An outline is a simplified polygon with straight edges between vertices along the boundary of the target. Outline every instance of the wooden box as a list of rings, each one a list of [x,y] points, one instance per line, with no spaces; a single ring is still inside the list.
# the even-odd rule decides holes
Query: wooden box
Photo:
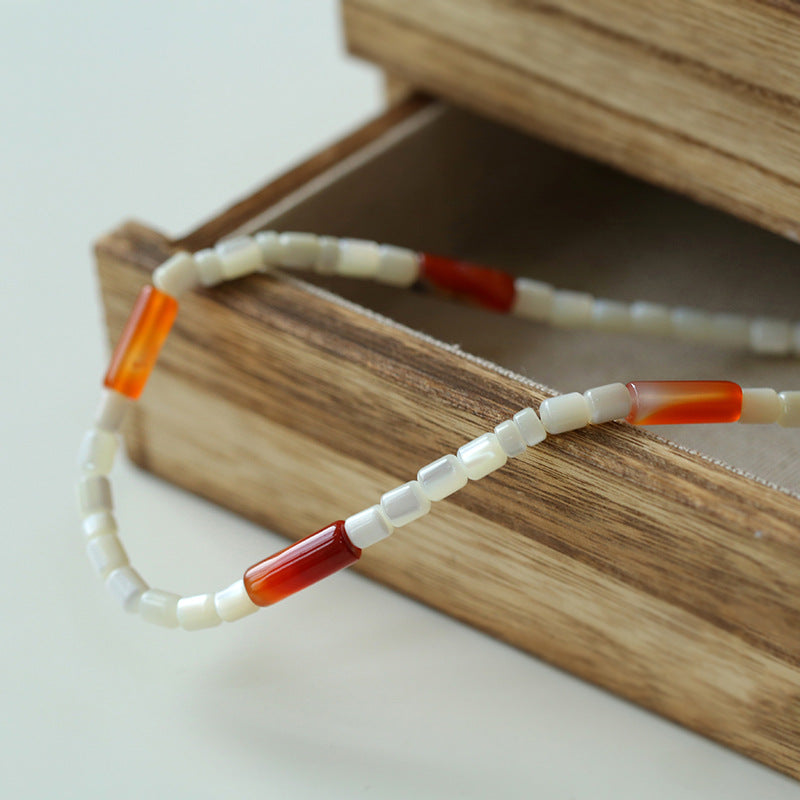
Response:
[[[432,514],[368,551],[358,567],[377,580],[794,776],[800,776],[800,559],[799,439],[797,432],[736,425],[668,431],[683,447],[626,424],[611,424],[553,437],[498,472],[437,505]],[[418,293],[334,279],[256,276],[188,297],[126,436],[129,453],[138,465],[295,539],[375,502],[381,492],[414,476],[418,468],[550,393],[640,377],[726,377],[750,385],[797,388],[797,361],[761,359],[698,345],[547,328]],[[795,246],[778,237],[446,105],[406,102],[177,241],[138,224],[126,224],[97,243],[97,256],[110,338],[114,341],[147,274],[177,247],[196,250],[232,233],[268,228],[360,236],[483,261],[601,296],[682,303],[688,292],[699,307],[786,316],[796,308]]]
[[[503,0],[343,0],[345,31],[350,50],[384,67],[390,74],[483,115],[500,120],[740,216],[795,240],[800,234],[800,10],[796,3],[747,0],[663,0],[655,4],[624,0],[554,0],[544,3]]]

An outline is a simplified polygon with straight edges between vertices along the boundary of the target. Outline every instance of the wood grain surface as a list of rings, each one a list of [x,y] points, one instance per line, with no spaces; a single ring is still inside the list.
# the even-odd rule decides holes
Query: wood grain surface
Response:
[[[654,6],[625,0],[556,0],[546,3],[509,0],[413,0],[399,4],[385,0],[343,0],[345,29],[349,50],[385,67],[392,75],[463,106],[508,123],[745,218],[795,240],[800,233],[800,27],[798,4],[749,0],[669,0]]]
[[[551,438],[501,470],[436,505],[432,514],[367,552],[358,567],[372,577],[574,673],[798,778],[800,771],[800,499],[754,481],[625,424],[611,424]],[[291,278],[256,276],[189,296],[126,435],[130,456],[144,468],[292,538],[298,538],[375,502],[383,491],[414,476],[418,468],[544,397],[536,384],[417,334]],[[140,286],[178,244],[144,226],[128,223],[98,242],[96,250],[110,341],[116,339]],[[196,247],[239,226],[328,165],[402,119],[416,106],[401,105],[386,117],[241,203],[181,241]]]

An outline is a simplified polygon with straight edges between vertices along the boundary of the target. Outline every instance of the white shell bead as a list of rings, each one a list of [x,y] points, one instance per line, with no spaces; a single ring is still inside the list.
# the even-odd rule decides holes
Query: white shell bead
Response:
[[[459,448],[457,455],[463,466],[470,480],[479,480],[504,465],[507,461],[507,456],[497,437],[494,433],[485,433]]]
[[[106,476],[84,476],[78,480],[78,497],[79,509],[82,515],[86,516],[105,511],[109,512],[113,510],[113,504],[110,484]]]
[[[256,612],[260,608],[250,598],[246,590],[243,579],[239,580],[224,589],[217,592],[214,597],[214,601],[217,614],[223,621],[232,622]]]
[[[150,588],[143,593],[139,602],[139,613],[143,619],[150,623],[170,628],[178,627],[177,606],[180,596],[163,590]]]
[[[216,609],[214,593],[182,597],[177,604],[177,615],[179,626],[185,630],[195,630],[217,626],[222,621]]]
[[[514,283],[515,289],[515,296],[512,314],[534,321],[546,321],[552,318],[552,314],[555,290],[551,285],[540,281],[524,278],[517,278]]]
[[[534,446],[542,441],[546,438],[547,433],[539,417],[532,408],[525,408],[514,415],[513,419],[519,428],[528,446]]]
[[[777,422],[781,412],[781,402],[776,391],[770,388],[743,388],[742,393],[742,409],[739,422],[746,424],[771,424]]]
[[[575,392],[546,399],[540,406],[539,414],[546,431],[551,434],[558,434],[586,426],[590,419],[590,410],[589,405],[584,395]]]
[[[361,549],[368,547],[388,537],[393,531],[393,525],[379,505],[375,505],[345,519],[345,530],[350,541],[357,547]]]
[[[307,233],[284,233],[279,236],[280,248],[280,266],[292,268],[313,268],[319,253],[320,247],[317,235]]]
[[[111,471],[118,445],[116,435],[108,431],[95,428],[86,432],[79,448],[78,461],[79,469],[86,475],[107,475]]]
[[[590,416],[589,420],[593,425],[625,418],[630,413],[632,402],[627,386],[621,383],[613,383],[587,390],[584,395],[589,407]]]
[[[262,269],[264,265],[260,248],[256,241],[250,236],[242,236],[222,241],[215,246],[215,251],[222,264],[222,275],[225,280],[232,280],[253,273]]]
[[[141,596],[150,588],[136,570],[129,566],[122,566],[112,571],[106,579],[105,584],[107,590],[119,603],[126,612],[137,612]]]
[[[381,508],[391,524],[396,527],[401,527],[423,516],[429,512],[431,507],[431,502],[423,491],[418,481],[414,480],[406,483],[387,492],[381,497]]]
[[[778,394],[781,405],[781,410],[778,420],[778,424],[785,427],[800,427],[800,391],[786,391]]]
[[[527,450],[527,445],[517,424],[512,420],[505,420],[495,427],[494,432],[502,448],[509,457],[515,457],[520,455]]]
[[[129,559],[118,537],[113,534],[106,534],[91,538],[87,543],[86,550],[89,560],[96,573],[103,579],[113,570],[129,564]]]
[[[127,397],[114,390],[105,388],[102,392],[101,397],[95,416],[95,427],[108,432],[115,433],[121,429],[128,411],[132,403]]]
[[[439,501],[447,497],[465,486],[468,481],[468,476],[463,465],[455,455],[449,454],[423,467],[418,471],[417,480],[428,498],[433,501]]]
[[[152,277],[153,284],[157,289],[177,299],[200,284],[200,272],[193,256],[186,252],[182,251],[175,254],[155,270]]]

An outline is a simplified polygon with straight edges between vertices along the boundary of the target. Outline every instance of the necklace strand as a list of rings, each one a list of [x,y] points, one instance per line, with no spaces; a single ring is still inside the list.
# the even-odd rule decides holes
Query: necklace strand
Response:
[[[561,326],[660,335],[750,349],[763,355],[800,354],[800,325],[777,319],[745,317],[643,302],[625,303],[552,287],[544,282],[515,277],[495,269],[373,242],[308,234],[267,232],[228,240],[194,254],[178,252],[154,271],[152,285],[143,286],[110,361],[95,422],[83,438],[79,454],[78,502],[89,561],[109,592],[127,612],[138,612],[144,620],[164,626],[195,630],[237,620],[276,602],[358,561],[363,549],[382,541],[398,529],[428,514],[433,504],[491,473],[551,435],[622,419],[637,425],[736,422],[800,427],[800,391],[777,392],[769,388],[743,388],[729,381],[641,381],[617,383],[548,398],[535,410],[527,407],[451,453],[423,466],[414,479],[384,493],[377,504],[329,525],[248,568],[242,577],[221,591],[185,596],[150,587],[132,566],[118,537],[109,476],[118,446],[118,436],[130,406],[140,396],[178,312],[178,298],[190,290],[277,268],[314,270],[319,273],[371,279],[403,288],[421,282],[487,308]]]

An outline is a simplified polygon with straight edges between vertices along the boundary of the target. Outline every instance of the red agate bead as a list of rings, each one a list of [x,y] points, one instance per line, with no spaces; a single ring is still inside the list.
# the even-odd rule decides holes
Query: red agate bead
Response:
[[[515,284],[512,276],[499,270],[421,252],[421,277],[440,289],[452,292],[460,297],[472,299],[482,306],[496,311],[507,312],[511,310],[515,299]]]
[[[244,584],[249,597],[256,605],[263,606],[271,605],[356,562],[362,551],[352,543],[345,532],[345,521],[337,521],[247,569],[244,575]]]

